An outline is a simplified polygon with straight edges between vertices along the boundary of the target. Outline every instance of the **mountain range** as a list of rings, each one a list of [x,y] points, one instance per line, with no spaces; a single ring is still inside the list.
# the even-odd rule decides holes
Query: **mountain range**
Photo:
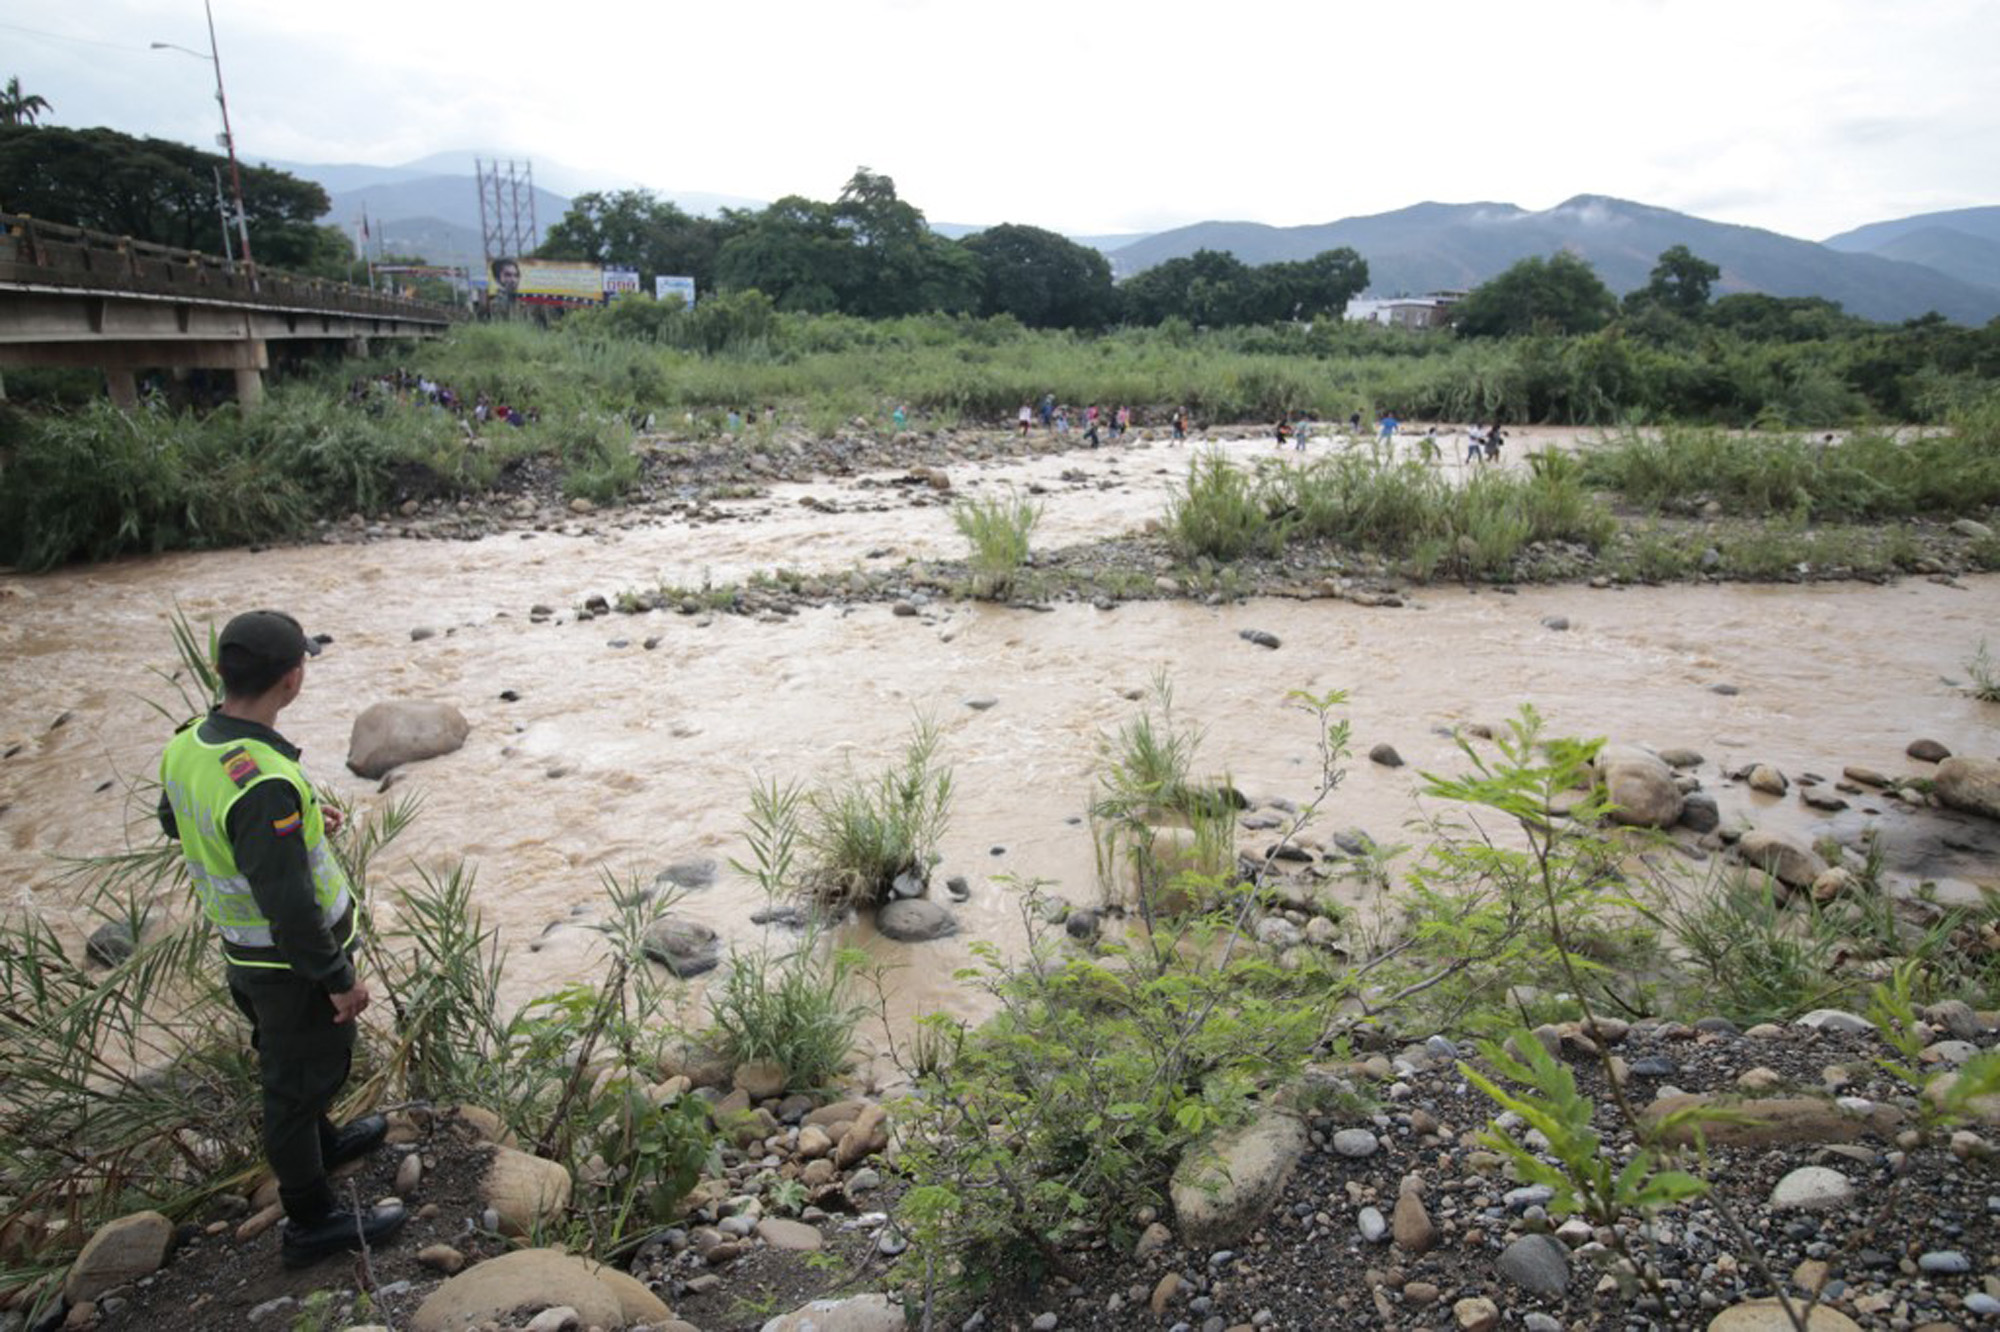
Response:
[[[1679,243],[1723,270],[1715,291],[1825,297],[1870,320],[1899,321],[1935,311],[1956,322],[1980,325],[2000,315],[2000,207],[1967,208],[1872,223],[1817,242],[1605,196],[1580,195],[1546,210],[1530,211],[1508,202],[1420,203],[1401,210],[1308,226],[1278,227],[1252,222],[1208,221],[1153,234],[1072,237],[1108,254],[1121,278],[1204,248],[1228,251],[1249,265],[1305,258],[1346,245],[1367,259],[1374,296],[1470,289],[1525,257],[1568,250],[1587,260],[1615,292],[1642,287],[1660,252]],[[504,155],[467,151],[438,154],[396,167],[270,163],[326,187],[333,203],[324,220],[351,233],[366,210],[373,249],[480,268],[484,253],[473,159],[506,160]],[[534,213],[542,232],[562,217],[577,192],[638,187],[546,161],[535,167]],[[763,201],[705,191],[655,191],[693,214],[712,215],[725,207],[761,207]],[[982,229],[976,225],[939,223],[935,230],[956,238]]]
[[[1644,286],[1660,252],[1680,243],[1722,270],[1716,293],[1761,292],[1781,296],[1821,296],[1871,320],[1900,321],[1934,310],[1959,323],[1982,324],[2000,314],[2000,279],[1981,283],[1978,264],[2000,249],[2000,238],[1945,225],[1937,214],[1875,225],[1823,244],[1604,196],[1580,195],[1545,211],[1529,211],[1509,203],[1422,203],[1404,209],[1313,226],[1277,227],[1245,222],[1205,222],[1156,234],[1110,253],[1115,272],[1122,277],[1203,248],[1229,251],[1248,264],[1301,259],[1341,246],[1353,247],[1368,263],[1373,293],[1386,295],[1469,289],[1526,257],[1568,250],[1587,260],[1610,288],[1620,293]],[[1925,252],[1951,263],[1947,269],[1919,258]],[[1969,212],[2000,220],[2000,207]]]

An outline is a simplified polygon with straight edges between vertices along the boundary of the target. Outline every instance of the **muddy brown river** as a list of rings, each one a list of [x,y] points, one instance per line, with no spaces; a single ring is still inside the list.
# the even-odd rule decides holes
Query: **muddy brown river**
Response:
[[[938,722],[957,785],[940,873],[971,880],[956,939],[895,945],[856,922],[844,934],[891,967],[892,1016],[979,1008],[950,978],[974,939],[1021,947],[1017,882],[1038,879],[1080,904],[1099,900],[1087,824],[1099,738],[1136,713],[1135,696],[1166,671],[1182,714],[1207,728],[1202,760],[1254,798],[1310,799],[1318,764],[1311,718],[1285,704],[1287,690],[1350,689],[1356,754],[1317,831],[1362,827],[1387,842],[1421,813],[1420,770],[1457,771],[1453,724],[1500,721],[1531,701],[1556,731],[1703,751],[1703,782],[1750,760],[1834,777],[1845,763],[1907,772],[1906,743],[1927,735],[1962,753],[2000,752],[2000,712],[1951,685],[1983,635],[2000,644],[2000,581],[1635,588],[1412,589],[1405,609],[1367,608],[1346,601],[1142,602],[1036,611],[941,603],[900,618],[885,604],[823,608],[780,619],[654,613],[577,622],[572,611],[590,594],[741,579],[760,569],[842,570],[965,553],[944,507],[883,505],[882,491],[855,480],[789,486],[722,506],[740,521],[703,525],[596,515],[559,531],[506,533],[474,542],[392,540],[138,559],[41,576],[0,575],[0,753],[0,900],[78,940],[95,925],[53,858],[107,852],[156,834],[136,785],[150,775],[169,728],[145,701],[172,697],[151,671],[173,666],[168,624],[177,604],[198,622],[262,605],[287,609],[333,639],[283,723],[315,776],[363,808],[387,798],[342,767],[353,717],[391,696],[446,699],[473,727],[460,752],[407,767],[393,793],[421,795],[423,814],[377,870],[391,881],[463,860],[476,869],[479,907],[510,949],[506,995],[515,1002],[596,971],[595,935],[562,929],[530,953],[547,926],[604,907],[604,875],[650,879],[668,862],[709,856],[725,864],[719,881],[680,905],[740,946],[758,945],[760,892],[725,866],[741,855],[749,790],[763,778],[811,780],[892,761],[920,713]],[[1116,534],[1160,515],[1187,452],[1144,441],[1127,448],[952,468],[960,493],[1085,473],[1048,497],[1037,548]],[[1798,803],[1721,789],[1725,818],[1754,800],[1759,822],[1810,833],[1818,816]],[[1409,766],[1384,769],[1364,756],[1380,740],[1396,746]],[[1277,651],[1238,637],[1247,628],[1278,635]],[[557,623],[529,623],[535,602],[559,608]],[[1228,446],[1245,457],[1270,447],[1247,439]]]

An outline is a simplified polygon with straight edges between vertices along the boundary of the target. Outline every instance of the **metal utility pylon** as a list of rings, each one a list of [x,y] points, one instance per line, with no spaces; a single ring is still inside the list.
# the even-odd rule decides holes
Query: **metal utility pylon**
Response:
[[[486,162],[474,159],[478,182],[484,258],[488,271],[497,258],[518,258],[532,251],[538,244],[531,162]]]

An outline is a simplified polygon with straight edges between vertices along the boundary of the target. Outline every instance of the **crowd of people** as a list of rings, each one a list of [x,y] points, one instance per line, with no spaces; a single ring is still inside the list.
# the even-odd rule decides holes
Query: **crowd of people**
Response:
[[[1093,402],[1076,415],[1070,405],[1059,403],[1052,392],[1044,395],[1038,403],[1023,400],[1017,414],[1017,426],[1023,438],[1029,434],[1038,420],[1043,429],[1059,435],[1068,434],[1074,425],[1080,423],[1082,436],[1091,448],[1099,447],[1107,433],[1112,440],[1120,439],[1133,425],[1133,412],[1129,406],[1121,405],[1108,412]],[[1175,419],[1179,422],[1177,438],[1185,437],[1185,409],[1177,409]]]
[[[521,409],[504,400],[496,402],[483,391],[475,393],[469,403],[460,391],[425,374],[399,367],[377,375],[357,377],[350,382],[347,396],[350,402],[379,412],[391,403],[427,405],[454,415],[472,432],[487,422],[502,422],[519,429],[539,421],[538,408]]]

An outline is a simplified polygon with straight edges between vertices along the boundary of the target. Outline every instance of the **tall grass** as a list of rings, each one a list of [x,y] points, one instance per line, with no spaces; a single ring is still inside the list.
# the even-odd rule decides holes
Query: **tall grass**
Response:
[[[1285,525],[1273,521],[1257,494],[1253,482],[1218,450],[1201,450],[1191,460],[1185,486],[1169,503],[1166,525],[1176,548],[1187,558],[1205,557],[1228,561],[1248,555],[1273,555],[1284,545]]]
[[[819,904],[837,909],[886,900],[896,879],[907,872],[927,879],[938,844],[948,824],[953,782],[951,769],[940,761],[941,734],[934,724],[921,718],[914,725],[900,761],[869,778],[851,772],[827,782],[807,795],[803,839],[811,864],[801,880],[806,894]]]
[[[1712,500],[1731,513],[1754,516],[1797,512],[1811,519],[1838,518],[1865,520],[1916,515],[1975,512],[2000,503],[2000,413],[1989,411],[1968,416],[1955,430],[1902,440],[1885,431],[1863,431],[1835,444],[1802,436],[1742,436],[1711,430],[1672,428],[1655,433],[1629,432],[1583,455],[1584,476],[1591,484],[1615,491],[1632,504],[1655,510]]]
[[[963,499],[954,504],[952,514],[955,527],[970,543],[976,594],[991,598],[1002,598],[1010,591],[1019,570],[1029,557],[1029,539],[1042,514],[1042,506],[1011,490],[1005,497]]]
[[[1186,490],[1169,503],[1167,525],[1183,555],[1225,559],[1274,554],[1289,545],[1312,542],[1414,558],[1426,574],[1442,566],[1466,578],[1503,575],[1526,546],[1537,541],[1573,541],[1595,548],[1609,539],[1616,526],[1611,514],[1585,489],[1579,469],[1557,460],[1536,464],[1528,474],[1479,470],[1460,484],[1444,472],[1415,461],[1398,462],[1352,452],[1301,463],[1261,459],[1251,477],[1213,453],[1196,457]]]

